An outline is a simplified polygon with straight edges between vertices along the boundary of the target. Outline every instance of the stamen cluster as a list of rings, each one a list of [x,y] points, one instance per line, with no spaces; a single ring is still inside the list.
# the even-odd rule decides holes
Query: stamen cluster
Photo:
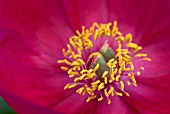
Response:
[[[65,65],[66,66],[61,66],[61,69],[67,72],[68,76],[68,77],[73,79],[73,82],[68,83],[64,88],[66,91],[66,89],[77,88],[76,93],[84,95],[87,94],[88,96],[86,102],[88,102],[93,99],[97,99],[98,101],[102,101],[105,97],[107,100],[109,105],[111,102],[110,97],[116,95],[121,96],[124,94],[129,97],[129,93],[125,91],[125,85],[130,85],[137,86],[137,82],[136,81],[135,76],[139,76],[141,72],[141,71],[145,69],[141,66],[140,69],[136,69],[132,60],[132,58],[138,58],[144,60],[151,61],[151,59],[147,58],[147,54],[143,53],[139,53],[140,50],[142,50],[142,47],[132,42],[132,36],[130,33],[125,36],[123,36],[121,32],[120,33],[117,26],[117,22],[115,21],[113,25],[113,27],[111,27],[112,23],[104,24],[100,24],[94,23],[90,29],[85,29],[84,25],[83,27],[82,25],[82,32],[76,31],[77,35],[75,36],[70,37],[69,42],[69,44],[67,44],[67,50],[63,49],[62,51],[64,56],[66,58],[62,60],[58,60],[58,63],[64,63]],[[99,52],[93,52],[87,57],[87,61],[86,61],[82,59],[83,53],[91,48],[93,48],[93,41],[98,40],[99,40],[101,36],[106,38],[106,40],[105,44],[107,44],[107,39],[111,38],[112,39],[113,39],[116,45],[116,50],[113,50],[115,53],[114,57],[110,58],[105,64],[108,68],[108,70],[103,71],[102,75],[101,76],[97,73],[100,69],[101,65],[102,64],[96,63],[94,67],[89,67],[88,68],[87,63],[95,57],[101,57],[106,56],[108,55],[104,55]],[[106,47],[110,49],[112,47]],[[91,62],[94,63],[94,61]]]

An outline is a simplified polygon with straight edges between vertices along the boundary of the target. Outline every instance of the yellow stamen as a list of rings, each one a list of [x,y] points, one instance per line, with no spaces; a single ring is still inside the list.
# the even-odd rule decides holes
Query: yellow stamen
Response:
[[[143,60],[150,61],[152,60],[149,58],[143,58]]]
[[[124,85],[123,81],[120,81],[121,90],[124,90]]]
[[[140,70],[144,70],[144,67],[140,67]]]
[[[147,54],[141,53],[139,53],[134,56],[136,57],[147,57]]]
[[[129,96],[129,93],[124,90],[126,90],[125,86],[129,85],[137,86],[137,83],[135,77],[141,74],[140,70],[144,70],[144,67],[142,67],[138,70],[136,69],[132,60],[133,58],[140,59],[148,61],[152,60],[146,56],[148,55],[144,53],[138,53],[139,50],[142,50],[142,47],[137,45],[137,44],[132,42],[132,34],[129,33],[125,36],[119,31],[117,25],[117,21],[114,21],[113,26],[112,23],[104,24],[99,24],[95,22],[88,30],[83,25],[81,32],[77,30],[76,33],[77,35],[70,37],[68,45],[67,43],[67,49],[62,49],[63,54],[66,59],[56,61],[59,63],[66,64],[65,66],[61,66],[61,69],[68,74],[69,78],[73,78],[73,82],[69,83],[64,86],[64,90],[79,87],[75,92],[82,95],[88,94],[88,98],[86,100],[87,103],[96,98],[98,101],[102,101],[106,97],[109,105],[111,102],[110,97],[115,95],[122,96],[124,92],[125,96]],[[109,59],[111,60],[106,59],[106,55],[100,52],[93,52],[91,51],[95,50],[91,47],[95,46],[94,42],[98,41],[100,37],[104,37],[115,41],[116,45],[114,48],[118,47],[114,51],[113,57]],[[96,60],[100,57],[104,58],[104,64],[106,64],[106,69]],[[85,60],[84,58],[84,53],[88,52],[87,50],[91,50],[89,52],[92,52]],[[119,88],[119,92],[117,91],[117,87],[112,87],[116,82]],[[102,67],[105,71],[98,73]],[[129,80],[125,81],[123,76],[126,76]],[[91,69],[91,65],[96,65],[94,66]],[[102,95],[106,95],[103,98]],[[109,46],[108,48],[112,50]],[[110,40],[105,40],[108,41]]]
[[[102,101],[103,99],[103,97],[102,97],[98,99],[98,101]]]
[[[115,92],[116,95],[120,96],[124,95],[123,94],[119,92]]]
[[[140,76],[140,71],[137,71],[137,76]]]
[[[98,85],[98,90],[99,90],[103,89],[105,84],[104,83],[100,83],[99,87]]]

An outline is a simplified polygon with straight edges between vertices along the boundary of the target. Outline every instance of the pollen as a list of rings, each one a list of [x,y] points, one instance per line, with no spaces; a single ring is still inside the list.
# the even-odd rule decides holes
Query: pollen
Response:
[[[63,59],[58,61],[59,64],[62,64],[61,67],[62,70],[67,73],[68,77],[72,79],[72,81],[67,83],[64,88],[64,90],[75,89],[75,92],[82,95],[87,95],[86,102],[89,102],[93,100],[98,100],[96,101],[101,102],[106,99],[108,104],[111,104],[112,100],[111,98],[116,95],[120,97],[124,96],[130,97],[130,94],[128,92],[127,87],[133,86],[137,87],[137,82],[136,77],[141,75],[144,68],[143,66],[135,66],[134,62],[139,60],[146,61],[151,61],[147,54],[141,53],[142,47],[132,42],[133,38],[131,33],[124,36],[119,30],[117,25],[117,21],[112,22],[114,23],[100,24],[94,22],[92,26],[88,30],[83,25],[81,31],[76,31],[77,35],[73,36],[69,38],[69,44],[67,44],[67,49],[62,49]],[[100,41],[100,44],[95,43]],[[103,43],[103,38],[105,39]]]

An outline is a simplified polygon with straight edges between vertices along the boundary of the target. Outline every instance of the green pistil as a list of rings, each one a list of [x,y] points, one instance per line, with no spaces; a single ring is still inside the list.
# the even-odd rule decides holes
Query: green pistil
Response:
[[[100,52],[102,54],[106,61],[107,63],[110,59],[114,58],[115,60],[115,55],[113,50],[110,48],[108,43],[106,41],[105,44],[101,47]]]
[[[96,72],[97,76],[101,79],[102,79],[102,75],[105,71],[109,71],[109,66],[108,68],[107,63],[110,59],[115,58],[115,56],[114,52],[109,46],[106,42],[105,43],[101,48],[99,53],[101,54],[98,55],[93,57],[92,64],[91,62],[90,68],[94,68],[98,63],[99,65],[99,67],[97,71]]]

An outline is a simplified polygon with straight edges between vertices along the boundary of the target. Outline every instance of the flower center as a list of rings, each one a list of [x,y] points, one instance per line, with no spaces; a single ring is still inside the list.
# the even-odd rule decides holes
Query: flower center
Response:
[[[88,97],[85,102],[89,102],[91,100],[96,99],[101,102],[103,99],[107,99],[109,105],[111,102],[110,98],[115,95],[122,96],[124,95],[129,96],[129,93],[125,90],[125,86],[131,86],[129,85],[137,86],[137,83],[135,77],[140,75],[142,69],[144,71],[144,67],[135,68],[134,62],[144,60],[151,61],[151,59],[147,57],[147,54],[143,53],[139,53],[143,48],[132,42],[132,36],[130,33],[124,36],[119,32],[116,20],[111,28],[112,23],[104,24],[100,24],[94,23],[89,29],[85,29],[82,25],[82,32],[76,31],[77,35],[69,38],[69,42],[70,42],[67,46],[67,50],[63,49],[63,54],[66,58],[62,60],[58,60],[58,63],[64,63],[65,65],[60,68],[67,72],[69,78],[73,78],[73,81],[67,84],[64,88],[65,90],[68,89],[77,88],[76,93],[84,95],[87,93]]]

